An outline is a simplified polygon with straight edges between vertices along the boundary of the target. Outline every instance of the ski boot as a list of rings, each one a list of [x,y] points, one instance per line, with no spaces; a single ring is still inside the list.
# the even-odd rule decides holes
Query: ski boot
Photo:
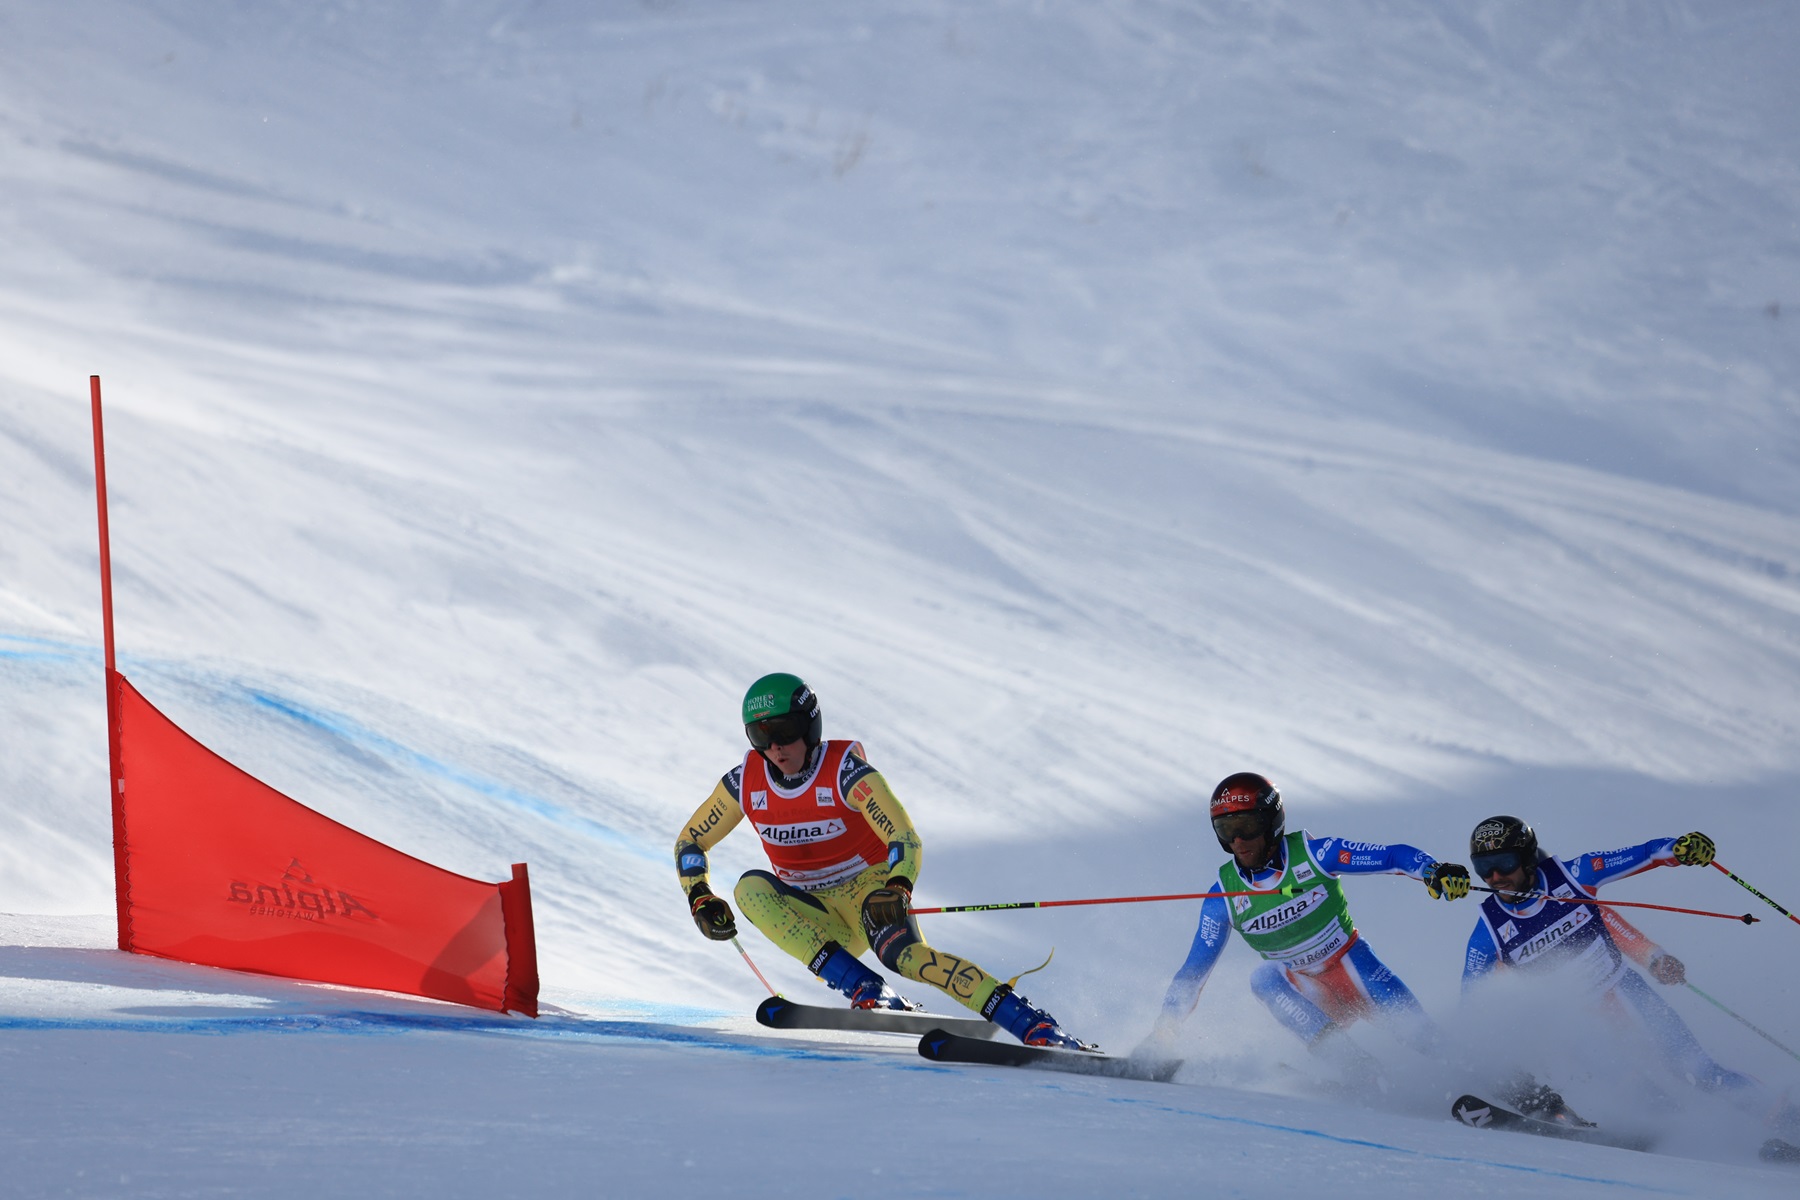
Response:
[[[826,984],[847,997],[852,1008],[866,1010],[876,1009],[906,1011],[918,1010],[920,1006],[909,1001],[889,987],[883,977],[871,970],[835,942],[828,942],[809,965],[815,974]]]
[[[896,992],[879,976],[875,976],[870,980],[859,986],[849,994],[850,1008],[864,1010],[882,1010],[915,1011],[921,1008]]]
[[[1392,1086],[1378,1060],[1355,1043],[1347,1034],[1341,1024],[1333,1022],[1326,1026],[1314,1040],[1307,1045],[1308,1051],[1321,1062],[1327,1064],[1341,1082],[1336,1086],[1350,1093],[1378,1093],[1384,1095],[1391,1091]]]
[[[1575,1128],[1591,1128],[1594,1123],[1584,1119],[1567,1106],[1560,1094],[1547,1085],[1537,1082],[1531,1074],[1521,1071],[1504,1085],[1503,1098],[1521,1114],[1544,1122]]]
[[[1065,1033],[1050,1015],[1030,1004],[1028,1000],[1015,994],[1011,986],[1003,983],[999,985],[981,1009],[981,1015],[999,1026],[1028,1046],[1094,1052],[1098,1047],[1079,1040]]]
[[[1790,1087],[1783,1092],[1765,1118],[1765,1124],[1780,1136],[1777,1140],[1785,1140],[1789,1144],[1800,1141],[1800,1100],[1795,1097],[1795,1089]]]

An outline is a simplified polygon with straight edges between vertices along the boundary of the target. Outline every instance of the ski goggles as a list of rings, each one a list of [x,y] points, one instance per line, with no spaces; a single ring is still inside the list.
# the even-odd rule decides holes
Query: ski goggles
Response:
[[[1262,813],[1255,812],[1228,813],[1212,819],[1212,825],[1216,834],[1223,843],[1240,838],[1248,840],[1267,835],[1267,820]]]
[[[765,750],[774,745],[783,745],[805,739],[810,729],[811,719],[807,713],[789,713],[763,719],[747,724],[745,728],[750,743],[755,749]]]
[[[1529,865],[1524,852],[1517,850],[1506,850],[1496,852],[1471,855],[1471,867],[1475,875],[1485,879],[1497,874],[1511,874],[1519,871]]]

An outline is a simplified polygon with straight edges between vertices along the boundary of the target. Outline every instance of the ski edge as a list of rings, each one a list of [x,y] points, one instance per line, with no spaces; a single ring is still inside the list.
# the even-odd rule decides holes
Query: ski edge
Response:
[[[1652,1150],[1654,1138],[1608,1131],[1596,1125],[1567,1126],[1535,1118],[1470,1094],[1464,1094],[1451,1104],[1451,1117],[1468,1128],[1500,1130],[1640,1152]]]
[[[968,1025],[967,1033],[959,1035],[975,1039],[992,1038],[999,1030],[990,1023],[973,1019],[961,1020],[915,1011],[839,1009],[793,1002],[779,996],[770,996],[760,1003],[755,1014],[757,1022],[765,1027],[787,1030],[825,1030],[886,1033],[923,1034],[946,1025]]]
[[[1152,1063],[1099,1053],[1026,1046],[1002,1042],[971,1041],[950,1030],[939,1028],[926,1033],[921,1039],[919,1049],[921,1056],[933,1062],[956,1064],[1002,1066],[1055,1071],[1160,1083],[1170,1082],[1181,1065],[1181,1060],[1168,1060]]]

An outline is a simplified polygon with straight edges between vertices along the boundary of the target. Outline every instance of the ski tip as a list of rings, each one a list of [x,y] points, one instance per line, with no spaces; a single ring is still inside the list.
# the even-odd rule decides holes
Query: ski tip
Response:
[[[778,1026],[780,1014],[790,1006],[790,1002],[780,996],[770,996],[761,1002],[756,1011],[756,1020],[763,1025],[773,1027]]]
[[[928,1059],[939,1060],[943,1053],[944,1048],[951,1040],[954,1035],[942,1030],[934,1030],[928,1032],[922,1036],[919,1045],[919,1054]]]
[[[1472,1094],[1464,1094],[1451,1104],[1451,1113],[1454,1118],[1463,1124],[1479,1128],[1487,1125],[1493,1121],[1495,1109],[1489,1103]]]

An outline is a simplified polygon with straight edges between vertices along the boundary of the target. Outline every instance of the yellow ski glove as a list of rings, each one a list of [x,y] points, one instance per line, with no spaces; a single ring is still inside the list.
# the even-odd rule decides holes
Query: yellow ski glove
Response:
[[[1691,832],[1676,839],[1673,848],[1676,861],[1682,865],[1707,866],[1714,860],[1716,850],[1714,842],[1701,832]]]
[[[1425,877],[1425,884],[1432,898],[1453,901],[1467,896],[1470,892],[1471,882],[1469,871],[1460,864],[1440,862],[1434,865]]]

